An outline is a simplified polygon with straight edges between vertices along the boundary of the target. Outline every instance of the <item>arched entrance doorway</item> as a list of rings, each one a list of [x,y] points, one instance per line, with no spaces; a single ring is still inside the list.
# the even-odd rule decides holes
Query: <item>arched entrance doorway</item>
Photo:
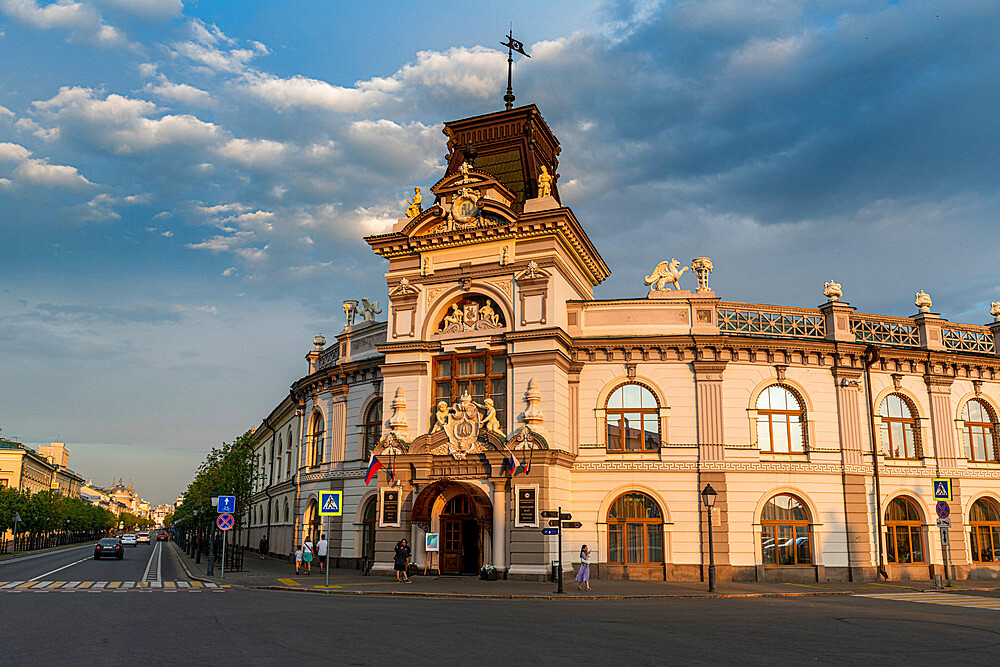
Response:
[[[426,532],[435,532],[439,534],[439,553],[440,567],[442,574],[476,574],[484,563],[484,555],[491,550],[492,505],[485,491],[476,485],[447,480],[443,480],[428,485],[418,496],[414,504],[412,519],[414,523]]]
[[[362,540],[361,557],[366,560],[374,560],[375,556],[375,543],[377,511],[377,499],[373,497],[366,502],[362,517],[363,530],[362,528]]]
[[[467,493],[452,496],[446,503],[440,515],[440,525],[441,569],[442,573],[462,574],[475,574],[481,566],[482,542],[482,531],[478,525],[471,498]]]
[[[320,517],[318,511],[318,501],[313,497],[309,502],[303,520],[303,534],[301,540],[304,541],[308,537],[315,543],[319,536],[320,530]]]

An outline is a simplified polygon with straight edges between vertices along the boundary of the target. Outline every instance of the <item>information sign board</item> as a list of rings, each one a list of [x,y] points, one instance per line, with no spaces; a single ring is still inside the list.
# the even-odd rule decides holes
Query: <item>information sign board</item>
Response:
[[[951,518],[937,518],[936,525],[940,528],[951,528]]]
[[[517,486],[517,526],[525,526],[536,525],[538,521],[536,516],[537,510],[537,486]]]
[[[219,495],[218,498],[218,503],[217,510],[219,514],[232,514],[236,512],[236,502],[235,496],[232,495],[224,496]]]
[[[559,533],[559,529],[557,528],[546,528],[542,529],[542,534],[547,535],[558,535]]]
[[[399,525],[399,491],[396,489],[387,489],[382,492],[382,526],[392,526]]]
[[[541,518],[557,518],[559,515],[559,511],[554,511],[549,510],[541,512]]]
[[[439,552],[439,533],[425,533],[425,550],[428,552]]]

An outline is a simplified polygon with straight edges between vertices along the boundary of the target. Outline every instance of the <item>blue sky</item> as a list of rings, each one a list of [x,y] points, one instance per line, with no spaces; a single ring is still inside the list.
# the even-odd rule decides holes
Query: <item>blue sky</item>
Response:
[[[713,285],[723,299],[813,306],[820,302],[823,281],[840,280],[847,300],[863,311],[912,315],[914,291],[924,288],[947,318],[983,324],[1000,289],[996,273],[1000,104],[998,34],[1000,11],[994,1],[710,0],[666,2],[507,2],[500,15],[495,3],[185,2],[181,0],[0,0],[0,260],[5,268],[0,290],[0,428],[28,443],[68,442],[74,469],[100,482],[124,475],[155,501],[172,500],[208,448],[257,424],[303,371],[312,335],[339,331],[344,298],[384,298],[383,267],[360,238],[385,229],[401,214],[413,185],[428,186],[440,177],[445,149],[440,122],[501,109],[506,61],[498,43],[510,24],[533,56],[515,67],[517,102],[536,102],[562,143],[560,193],[581,220],[615,273],[597,292],[601,298],[643,294],[641,278],[660,258],[712,256]]]

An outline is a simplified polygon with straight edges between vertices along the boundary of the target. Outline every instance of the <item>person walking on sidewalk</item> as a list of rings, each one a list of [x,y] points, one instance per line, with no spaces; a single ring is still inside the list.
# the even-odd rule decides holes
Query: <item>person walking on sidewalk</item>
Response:
[[[325,560],[327,555],[328,543],[325,534],[321,534],[320,538],[316,544],[316,554],[318,561],[321,574],[325,573]]]
[[[578,583],[578,590],[590,591],[589,578],[590,580],[590,551],[586,545],[582,545],[580,556],[581,561],[579,570],[575,578]]]
[[[307,536],[303,542],[302,546],[303,558],[303,574],[307,575],[311,574],[311,564],[313,560],[314,551],[314,547],[311,539]]]
[[[295,571],[296,575],[299,575],[302,568],[303,560],[303,551],[301,547],[295,551]]]
[[[261,538],[259,545],[259,555],[262,560],[268,552],[269,548],[268,539],[265,533]]]
[[[407,544],[406,539],[401,539],[395,547],[394,562],[394,568],[397,582],[411,583],[407,575],[407,568],[411,554],[411,551]]]

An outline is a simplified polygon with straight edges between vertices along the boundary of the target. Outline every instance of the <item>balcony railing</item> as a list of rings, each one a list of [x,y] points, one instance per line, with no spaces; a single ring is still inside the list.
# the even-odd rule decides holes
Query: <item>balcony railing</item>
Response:
[[[997,354],[992,334],[987,327],[974,325],[949,323],[942,327],[942,338],[946,349],[955,351],[988,354]]]
[[[920,347],[919,331],[917,326],[912,320],[905,318],[856,313],[851,315],[850,326],[857,342],[885,345],[912,347]]]
[[[826,334],[825,316],[817,310],[813,309],[766,306],[754,304],[723,302],[719,304],[717,319],[720,333],[740,335],[809,338],[824,338]]]

